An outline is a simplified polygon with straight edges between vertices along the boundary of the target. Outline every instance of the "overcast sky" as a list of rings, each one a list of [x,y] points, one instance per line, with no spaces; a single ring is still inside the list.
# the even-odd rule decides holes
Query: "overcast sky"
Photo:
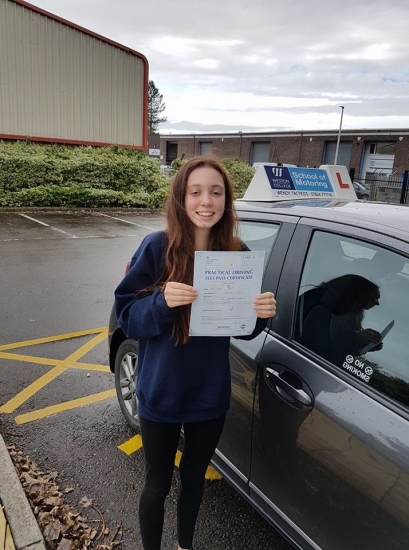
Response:
[[[409,128],[409,0],[157,0],[150,2],[139,0],[33,0],[33,4],[140,52],[147,57],[150,67],[150,76],[164,97],[168,121],[160,127],[162,133],[339,129],[341,111],[338,105],[345,105],[343,129],[368,128]]]

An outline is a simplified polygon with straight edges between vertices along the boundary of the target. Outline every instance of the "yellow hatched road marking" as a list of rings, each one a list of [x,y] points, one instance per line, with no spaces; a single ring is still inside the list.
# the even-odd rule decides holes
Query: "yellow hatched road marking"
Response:
[[[40,364],[50,366],[55,366],[62,360],[45,358],[17,354],[0,352],[0,359],[6,359],[26,362]]]
[[[36,393],[56,378],[80,358],[101,342],[106,339],[106,328],[104,331],[98,334],[65,359],[61,361],[59,361],[55,367],[35,381],[0,408],[0,413],[5,413],[9,414],[25,402]]]
[[[105,391],[81,398],[65,402],[27,413],[16,416],[15,420],[17,424],[23,424],[47,417],[68,410],[70,410],[81,407],[113,397],[117,394],[115,389]]]
[[[141,435],[137,434],[137,435],[128,440],[124,443],[117,447],[121,450],[128,455],[130,455],[135,452],[141,448],[142,448],[142,440]]]
[[[3,550],[5,544],[6,526],[6,520],[1,504],[0,507],[0,549]]]
[[[33,345],[44,343],[48,343],[63,340],[71,339],[79,337],[98,333],[102,332],[107,333],[107,326],[103,327],[92,329],[57,335],[30,340],[17,342],[13,343],[0,345],[0,351]]]
[[[15,550],[15,547],[12,535],[11,530],[9,525],[7,525],[6,534],[6,538],[5,543],[4,550]]]
[[[206,473],[205,478],[211,480],[222,479],[222,477],[212,466],[208,466]]]
[[[0,408],[0,413],[11,413],[17,408],[67,369],[72,368],[91,371],[110,372],[110,366],[79,362],[78,360],[106,338],[107,327],[98,328],[41,338],[0,345],[0,359],[5,359],[54,367],[26,388]],[[97,335],[65,359],[61,360],[6,352],[4,351],[34,345],[72,339],[93,334]],[[15,418],[16,424],[22,424],[30,422],[63,412],[96,403],[116,396],[115,388],[102,392],[72,400],[20,415]],[[139,434],[117,447],[129,455],[142,448],[142,440]],[[206,479],[219,479],[222,477],[209,465],[206,472]],[[175,465],[179,467],[182,452],[177,451],[175,458]]]
[[[142,437],[138,434],[117,447],[128,455],[130,455],[134,452],[142,448]],[[221,479],[222,477],[212,466],[208,466],[205,476],[206,479],[212,480]],[[175,458],[175,466],[179,468],[182,455],[181,451],[177,450]]]
[[[213,467],[209,465],[206,472],[205,477],[205,479],[214,480],[219,479],[223,478],[222,477]],[[180,462],[182,455],[182,453],[178,450],[175,457],[175,464],[178,468],[180,466]]]
[[[43,365],[51,366],[55,366],[62,360],[58,359],[53,359],[40,357],[9,353],[10,352],[0,352],[0,359],[5,359],[38,364]],[[90,370],[104,372],[110,372],[110,368],[106,365],[93,364],[91,363],[73,362],[69,367],[82,370]]]

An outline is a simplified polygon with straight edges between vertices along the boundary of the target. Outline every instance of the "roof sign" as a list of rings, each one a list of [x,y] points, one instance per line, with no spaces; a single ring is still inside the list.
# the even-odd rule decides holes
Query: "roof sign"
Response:
[[[308,198],[328,198],[357,199],[356,194],[345,166],[323,165],[319,169],[282,166],[263,165],[258,167],[254,176],[242,200],[263,201],[269,201],[290,200]]]

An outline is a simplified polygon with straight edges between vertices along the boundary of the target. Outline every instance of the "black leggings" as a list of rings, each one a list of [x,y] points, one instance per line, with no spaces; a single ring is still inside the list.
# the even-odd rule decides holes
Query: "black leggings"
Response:
[[[139,517],[143,546],[144,550],[160,550],[164,516],[164,503],[171,486],[175,457],[178,445],[182,424],[162,423],[154,422],[140,418],[141,433],[145,458],[145,484],[139,501]],[[184,432],[184,447],[179,468],[180,480],[177,507],[177,530],[178,542],[181,547],[187,549],[192,547],[193,537],[196,521],[203,494],[204,482],[206,470],[216,447],[222,431],[225,419],[225,415],[213,420],[183,424]]]

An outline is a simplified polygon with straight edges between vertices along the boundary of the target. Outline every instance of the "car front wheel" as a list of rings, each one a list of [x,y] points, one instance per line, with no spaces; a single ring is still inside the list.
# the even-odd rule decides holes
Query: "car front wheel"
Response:
[[[137,362],[138,358],[138,345],[136,340],[128,339],[121,343],[118,349],[115,360],[115,386],[118,399],[121,410],[127,422],[134,430],[139,431],[139,426],[138,403],[136,395]]]

